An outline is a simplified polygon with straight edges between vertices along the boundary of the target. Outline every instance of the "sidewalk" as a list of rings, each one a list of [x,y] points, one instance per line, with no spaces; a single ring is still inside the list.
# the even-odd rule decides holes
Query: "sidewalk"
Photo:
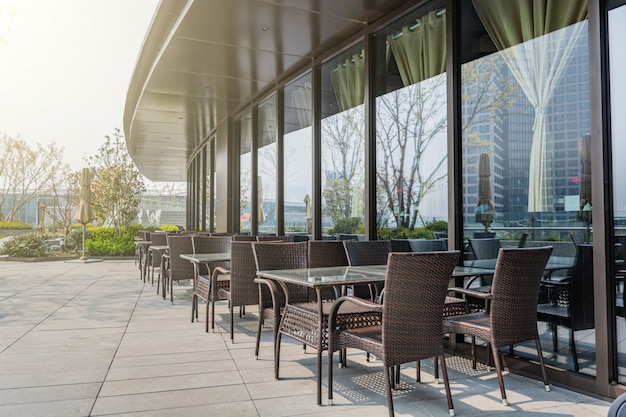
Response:
[[[281,380],[274,380],[270,326],[264,331],[259,359],[255,361],[256,309],[250,306],[244,319],[235,318],[237,325],[234,345],[229,340],[227,304],[218,302],[216,332],[204,333],[204,304],[200,305],[200,322],[190,323],[191,284],[174,286],[174,305],[156,294],[156,286],[139,281],[139,273],[132,260],[91,263],[43,262],[39,263],[0,262],[0,417],[147,416],[240,416],[244,417],[313,416],[387,416],[387,410],[380,362],[367,363],[359,351],[348,352],[349,367],[336,372],[334,406],[316,406],[315,352],[303,352],[301,345],[284,338],[281,353]],[[542,382],[505,373],[505,381],[510,407],[501,406],[496,374],[484,368],[473,371],[466,360],[450,356],[448,362],[456,416],[606,416],[609,403],[553,386],[551,392],[545,392]],[[422,361],[422,384],[414,384],[415,366],[406,366],[402,372],[402,389],[394,393],[396,416],[448,416],[443,384],[434,384],[431,361]],[[326,404],[327,387],[324,364],[323,400]]]

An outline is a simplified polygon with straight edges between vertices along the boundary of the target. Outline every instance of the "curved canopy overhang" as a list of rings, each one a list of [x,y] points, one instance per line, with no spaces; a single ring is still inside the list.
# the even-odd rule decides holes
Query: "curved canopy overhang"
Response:
[[[161,0],[143,44],[130,84],[124,112],[124,132],[129,153],[141,172],[152,181],[186,181],[187,162],[193,152],[219,123],[242,109],[282,79],[285,75],[309,64],[322,53],[362,30],[369,24],[385,14],[411,2],[396,0],[345,1],[341,0]]]

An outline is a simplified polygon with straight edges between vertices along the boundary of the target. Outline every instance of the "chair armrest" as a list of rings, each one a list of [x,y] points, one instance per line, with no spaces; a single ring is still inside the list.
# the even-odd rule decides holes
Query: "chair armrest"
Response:
[[[279,286],[272,280],[258,277],[253,281],[259,285],[259,308],[262,309],[266,305],[268,305],[267,301],[263,299],[262,285],[266,286],[270,291],[274,313],[278,317],[280,312],[281,304],[280,299],[281,291]]]
[[[218,275],[228,275],[232,272],[228,269],[223,267],[218,266],[213,269],[212,275],[212,279],[216,279]]]
[[[358,297],[352,296],[342,296],[333,302],[329,314],[329,332],[333,332],[337,325],[337,315],[340,308],[343,303],[348,302],[358,306],[362,307],[367,310],[382,313],[383,309],[383,305],[378,303],[366,300]]]

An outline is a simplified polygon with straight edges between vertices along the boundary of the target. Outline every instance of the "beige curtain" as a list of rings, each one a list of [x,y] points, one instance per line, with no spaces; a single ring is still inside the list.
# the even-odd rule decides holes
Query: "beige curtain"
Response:
[[[571,51],[575,45],[584,26],[581,22],[587,18],[587,0],[473,0],[474,7],[487,32],[502,55],[514,76],[535,109],[535,118],[531,151],[529,177],[528,212],[540,212],[548,210],[546,166],[546,130],[544,116],[544,108],[548,103],[565,66]]]
[[[331,72],[331,80],[340,111],[344,111],[362,104],[364,100],[364,80],[365,54],[363,50],[360,54],[355,54],[350,58],[345,60],[344,64],[340,64]]]
[[[402,28],[402,32],[387,36],[387,42],[391,49],[400,73],[404,86],[411,85],[445,72],[446,40],[445,13],[434,11],[417,20],[415,25],[406,26]]]
[[[295,107],[300,129],[304,128],[312,125],[312,87],[311,83],[307,81],[302,87],[299,87],[292,92],[292,99]]]

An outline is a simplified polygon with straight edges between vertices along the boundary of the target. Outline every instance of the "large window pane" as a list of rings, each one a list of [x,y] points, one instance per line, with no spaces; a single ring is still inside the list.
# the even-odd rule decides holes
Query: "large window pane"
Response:
[[[363,99],[364,85],[364,67],[365,59],[362,42],[327,61],[322,67],[322,119],[321,124],[322,146],[322,232],[326,234],[364,233],[364,127],[365,123]]]
[[[623,75],[623,70],[626,66],[626,57],[623,53],[622,43],[626,36],[626,6],[622,6],[609,12],[609,49],[611,100],[611,126],[613,169],[613,197],[614,205],[613,210],[616,242],[622,245],[615,253],[617,262],[624,262],[626,253],[626,192],[620,180],[626,177],[626,164],[623,163],[623,159],[626,155],[626,120],[623,116],[626,112],[626,98],[623,93],[626,89],[626,81]],[[616,290],[616,312],[615,321],[617,336],[617,341],[619,380],[622,384],[626,379],[626,329],[624,305],[624,277],[618,273],[614,283]]]
[[[384,58],[377,61],[376,133],[377,143],[377,219],[379,235],[384,238],[403,237],[433,237],[433,231],[447,232],[447,133],[445,58],[445,10],[440,2],[432,2],[428,7],[420,9],[396,21],[377,34],[377,55]]]
[[[252,189],[251,185],[252,143],[252,121],[251,112],[242,117],[240,124],[240,194],[239,198],[240,204],[240,233],[251,233],[251,193]]]
[[[258,184],[258,205],[257,212],[258,230],[259,234],[266,233],[276,234],[276,192],[277,170],[277,150],[276,139],[277,135],[276,122],[276,98],[274,96],[259,106],[258,113],[258,174],[257,178]]]
[[[568,270],[554,272],[552,279],[569,276],[563,287],[554,285],[542,287],[540,303],[550,310],[550,314],[540,316],[539,329],[548,362],[558,367],[595,375],[595,342],[591,259],[592,223],[590,156],[587,8],[587,1],[545,1],[545,8],[533,7],[533,1],[475,0],[463,3],[463,37],[462,93],[464,234],[467,239],[494,236],[500,239],[501,246],[517,246],[523,232],[529,234],[527,245],[538,245],[547,240],[554,248],[553,255],[569,257],[577,266]],[[516,346],[515,353],[536,360],[533,342]],[[556,315],[558,306],[569,311],[567,319],[560,320]]]
[[[311,75],[310,73],[285,86],[284,94],[285,107],[284,112],[284,210],[285,233],[298,232],[312,233],[311,203],[312,189],[312,104]]]

